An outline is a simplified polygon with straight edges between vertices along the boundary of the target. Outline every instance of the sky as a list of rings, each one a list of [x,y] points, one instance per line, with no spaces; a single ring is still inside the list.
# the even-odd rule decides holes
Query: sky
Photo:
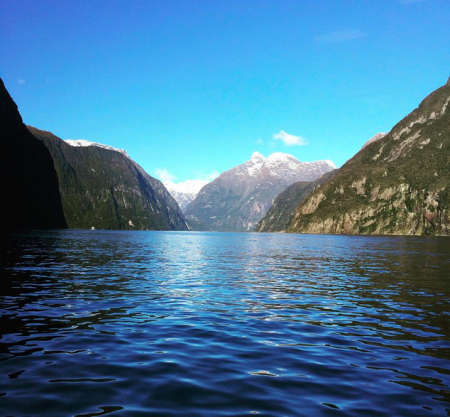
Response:
[[[364,142],[378,132],[386,132],[410,112],[432,91],[445,83],[450,75],[450,5],[448,0],[48,0],[1,0],[0,5],[0,75],[17,105],[25,123],[53,133],[63,139],[85,139],[123,149],[151,175],[177,182],[193,179],[208,179],[247,160],[255,150],[266,156],[274,152],[287,152],[302,161],[330,159],[340,166],[360,149]]]

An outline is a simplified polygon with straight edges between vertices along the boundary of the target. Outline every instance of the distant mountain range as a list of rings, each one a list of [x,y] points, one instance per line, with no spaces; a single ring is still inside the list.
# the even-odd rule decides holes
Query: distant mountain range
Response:
[[[85,228],[143,230],[188,230],[179,206],[160,181],[150,176],[122,150],[116,149],[106,145],[80,140],[72,140],[64,141],[51,133],[28,126],[29,131],[47,147],[52,155],[58,177],[65,218],[69,228]]]
[[[189,204],[193,201],[199,192],[209,181],[196,179],[198,180],[188,180],[183,182],[177,183],[172,182],[168,181],[163,183],[169,192],[178,203],[183,212]]]
[[[46,147],[29,132],[23,122],[16,105],[7,91],[2,80],[0,79],[0,178],[1,192],[0,217],[1,221],[0,230],[23,229],[66,228],[67,224],[64,218],[57,176],[51,156]]]
[[[424,99],[417,109],[404,118],[386,135],[368,144],[342,167],[334,177],[315,191],[295,209],[292,221],[287,232],[404,235],[450,235],[450,78],[447,83]]]
[[[333,162],[329,161],[301,162],[291,155],[280,153],[275,153],[266,158],[255,151],[250,160],[223,173],[216,179],[203,187],[197,196],[186,208],[185,213],[186,219],[192,228],[199,230],[216,230],[245,231],[252,230],[271,206],[276,196],[294,182],[301,181],[313,181],[325,173],[336,168]]]
[[[1,81],[0,86],[0,176],[4,203],[0,205],[1,229],[78,228],[124,229],[249,231],[253,230],[275,232],[405,235],[450,235],[450,81],[424,99],[417,109],[403,119],[388,133],[379,133],[366,142],[358,153],[338,170],[331,161],[301,162],[289,154],[275,153],[266,158],[255,151],[250,160],[223,173],[211,183],[195,180],[178,184],[166,183],[170,193],[162,183],[149,175],[123,150],[83,140],[63,140],[48,132],[24,125],[16,105]],[[178,200],[184,211],[184,216],[174,197]]]

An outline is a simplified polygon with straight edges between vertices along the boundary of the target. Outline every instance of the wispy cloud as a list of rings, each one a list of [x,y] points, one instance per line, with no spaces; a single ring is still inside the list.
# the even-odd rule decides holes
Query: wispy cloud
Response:
[[[25,84],[25,80],[21,79],[20,79],[16,81],[18,82],[16,83],[21,84]]]
[[[263,145],[263,141],[260,139],[259,139],[255,141],[255,144],[259,145]]]
[[[220,174],[218,171],[214,170],[208,173],[197,173],[196,178],[198,180],[210,182],[217,178]]]
[[[400,3],[404,5],[415,3],[426,1],[428,0],[396,0]]]
[[[165,168],[156,168],[155,171],[155,175],[163,182],[172,182],[177,178],[172,174]]]
[[[324,43],[330,44],[343,42],[352,40],[365,37],[368,35],[364,32],[359,30],[348,29],[350,30],[346,30],[338,31],[320,35],[315,37],[315,40],[319,42]]]
[[[282,130],[279,133],[274,135],[273,138],[275,140],[280,140],[287,146],[300,146],[309,144],[305,141],[305,139],[299,136],[292,135]]]
[[[155,176],[159,178],[163,183],[175,185],[178,184],[174,181],[178,179],[176,176],[169,172],[169,170],[165,168],[155,168]],[[195,173],[195,178],[191,180],[186,180],[189,182],[198,182],[207,183],[212,181],[217,178],[221,174],[217,171],[214,170],[206,173],[204,172],[199,172]],[[186,183],[186,181],[183,181],[182,184]]]

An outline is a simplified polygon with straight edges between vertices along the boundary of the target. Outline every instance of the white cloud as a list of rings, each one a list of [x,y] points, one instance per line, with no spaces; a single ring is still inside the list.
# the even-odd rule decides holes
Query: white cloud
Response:
[[[170,184],[175,187],[180,184],[195,182],[209,183],[218,177],[221,174],[215,170],[207,173],[201,172],[197,172],[194,179],[185,181],[178,183],[174,183],[177,177],[169,172],[169,170],[165,168],[155,168],[155,174],[162,182],[166,184]]]
[[[357,30],[350,29],[346,30],[338,31],[320,35],[315,37],[315,40],[319,42],[324,43],[330,44],[343,42],[364,37],[368,35],[364,32]],[[414,0],[412,1],[418,1]],[[404,0],[407,1],[409,0]]]
[[[17,80],[18,84],[25,84],[25,80],[21,79]]]
[[[259,139],[255,141],[255,144],[259,145],[263,145],[263,141],[260,139]]]
[[[163,182],[172,182],[177,178],[169,172],[166,168],[156,168],[155,171],[155,175],[159,177],[159,179]]]
[[[302,137],[289,134],[282,130],[279,133],[274,135],[273,138],[275,140],[279,140],[283,141],[286,146],[298,146],[307,145],[308,143]]]
[[[197,176],[196,180],[205,181],[210,182],[217,178],[220,174],[219,172],[214,170],[208,173],[199,173],[195,176]]]

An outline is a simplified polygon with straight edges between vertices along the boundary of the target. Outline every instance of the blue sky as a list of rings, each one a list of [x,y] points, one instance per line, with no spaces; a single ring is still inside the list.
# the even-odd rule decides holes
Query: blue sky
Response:
[[[417,106],[426,95],[447,81],[450,74],[450,6],[448,0],[102,0],[1,0],[0,5],[0,74],[27,124],[50,131],[64,139],[85,139],[123,148],[153,176],[158,169],[165,169],[178,181],[208,176],[213,172],[221,172],[247,160],[255,150],[266,156],[275,151],[290,153],[302,161],[330,159],[340,166],[358,151],[364,142],[377,132],[386,131]]]

